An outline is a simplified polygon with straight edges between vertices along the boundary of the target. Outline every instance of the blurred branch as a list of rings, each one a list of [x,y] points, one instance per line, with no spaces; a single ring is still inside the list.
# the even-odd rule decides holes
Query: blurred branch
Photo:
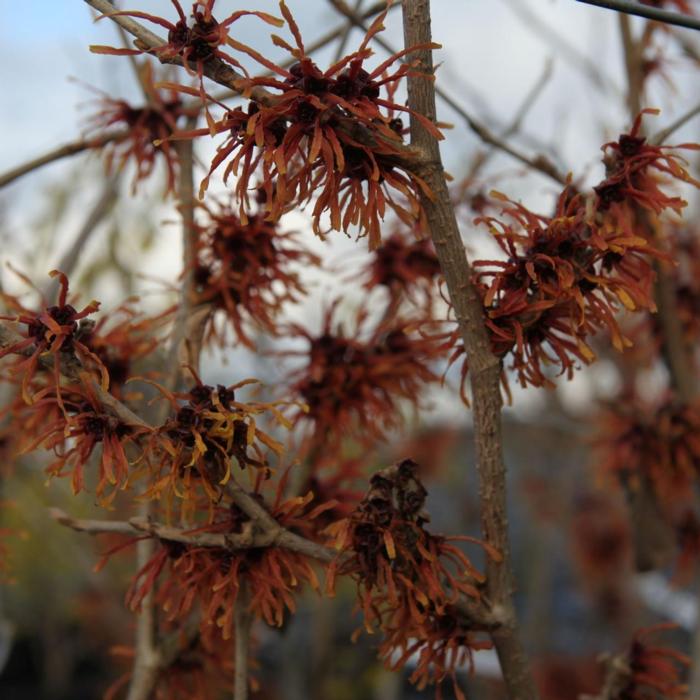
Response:
[[[628,0],[577,0],[578,2],[622,13],[641,17],[664,23],[696,30],[700,30],[700,19],[687,15],[657,8]]]
[[[700,113],[700,103],[682,115],[668,126],[649,138],[649,142],[654,145],[661,145],[676,131],[681,128],[692,119]]]
[[[118,187],[119,177],[111,176],[106,179],[102,194],[90,211],[83,225],[70,248],[63,256],[56,267],[68,277],[70,277],[78,262],[83,248],[99,224],[110,212],[118,198]],[[54,298],[58,290],[59,284],[57,278],[53,278],[46,286],[42,293],[45,298],[50,299]]]
[[[597,88],[606,91],[619,94],[619,89],[606,74],[601,71],[598,65],[585,54],[574,48],[571,42],[559,36],[552,27],[543,21],[538,13],[532,11],[527,3],[522,0],[504,0],[506,4],[521,20],[526,29],[536,34],[556,49],[557,55],[576,69],[582,71]]]
[[[499,139],[504,140],[515,134],[519,129],[527,113],[538,98],[544,88],[551,77],[553,64],[552,59],[546,59],[543,71],[526,95],[509,126],[500,134]],[[495,146],[486,152],[478,154],[464,179],[467,181],[473,180],[481,169],[484,167],[496,151]]]
[[[113,141],[121,139],[126,135],[124,131],[108,133],[91,139],[80,139],[61,146],[46,153],[3,174],[0,174],[0,188],[4,187],[20,177],[34,170],[63,158],[73,156],[86,150],[99,148]]]
[[[602,689],[596,696],[586,695],[582,695],[580,700],[616,700],[622,697],[622,694],[629,683],[632,675],[628,660],[626,655],[616,655],[614,656],[606,655],[601,658],[601,662],[605,668],[605,676]]]

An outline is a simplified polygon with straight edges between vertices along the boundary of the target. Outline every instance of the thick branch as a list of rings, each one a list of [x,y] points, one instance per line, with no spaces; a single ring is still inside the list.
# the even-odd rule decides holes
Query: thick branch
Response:
[[[490,338],[484,322],[482,301],[471,279],[471,273],[450,198],[442,166],[438,142],[416,119],[411,118],[411,142],[422,151],[428,163],[421,173],[433,194],[422,202],[467,353],[474,408],[474,426],[480,489],[482,531],[485,540],[498,549],[503,557],[502,562],[487,561],[486,595],[504,622],[492,635],[510,697],[514,700],[535,700],[537,693],[525,655],[518,639],[517,625],[512,597],[513,588],[507,527],[505,470],[501,437],[500,360],[492,353]],[[429,0],[403,0],[404,34],[406,47],[431,42]],[[410,108],[436,122],[435,92],[432,81],[420,76],[411,76],[408,82],[408,103]],[[428,50],[416,53],[426,74],[433,76],[432,55]]]

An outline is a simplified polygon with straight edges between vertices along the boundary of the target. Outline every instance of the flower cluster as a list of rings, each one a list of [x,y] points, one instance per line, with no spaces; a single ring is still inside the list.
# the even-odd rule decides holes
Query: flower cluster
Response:
[[[645,109],[637,117],[629,133],[620,135],[618,141],[603,144],[606,177],[594,190],[597,196],[597,211],[610,213],[614,223],[631,236],[637,228],[634,217],[630,215],[630,206],[636,206],[658,215],[668,208],[679,214],[687,203],[681,197],[668,195],[660,188],[659,176],[665,176],[700,187],[700,182],[690,176],[685,167],[688,163],[674,151],[680,149],[699,150],[698,144],[683,144],[671,147],[649,143],[646,138],[640,135],[641,122],[644,114],[658,114],[659,110]]]
[[[615,314],[621,309],[654,311],[653,286],[655,276],[653,261],[668,258],[656,248],[653,218],[668,209],[678,213],[687,203],[678,197],[667,195],[660,187],[660,173],[700,187],[683,167],[684,161],[665,147],[650,144],[639,133],[641,114],[628,134],[605,146],[607,175],[588,200],[568,186],[559,197],[553,217],[541,216],[495,192],[491,195],[503,201],[503,211],[512,224],[490,216],[476,220],[485,224],[508,259],[475,261],[475,279],[483,299],[486,324],[490,332],[493,352],[499,357],[511,357],[511,367],[521,385],[546,386],[553,384],[550,368],[570,378],[578,363],[588,364],[596,357],[587,339],[603,329],[610,335],[614,347],[620,352],[632,343],[621,331]],[[464,352],[458,343],[453,360]],[[462,377],[469,371],[465,364]],[[456,332],[452,341],[459,342]]]
[[[429,239],[420,239],[412,241],[399,230],[384,240],[378,248],[373,251],[371,259],[363,271],[365,289],[370,290],[380,287],[386,288],[392,301],[398,301],[404,297],[416,302],[418,294],[422,295],[428,305],[434,296],[437,289],[437,281],[441,276],[441,268],[433,247]]]
[[[379,655],[393,668],[401,667],[414,653],[419,659],[411,680],[421,688],[430,683],[441,683],[448,675],[452,678],[457,696],[463,698],[455,679],[455,669],[477,649],[486,648],[490,645],[481,639],[477,630],[461,617],[455,606],[462,595],[475,600],[480,598],[479,585],[484,579],[463,552],[449,540],[475,541],[465,536],[447,538],[429,533],[426,528],[429,518],[424,508],[427,493],[416,472],[417,465],[409,459],[372,475],[368,492],[350,517],[333,524],[326,531],[335,538],[336,547],[347,555],[329,569],[328,588],[332,592],[336,574],[349,575],[357,581],[359,605],[363,613],[365,629],[371,633],[378,627],[385,633]],[[482,543],[488,555],[498,559],[500,555]]]
[[[245,224],[230,207],[222,206],[216,212],[206,207],[208,222],[199,228],[197,243],[197,265],[193,273],[197,294],[197,302],[210,304],[214,309],[223,311],[228,322],[232,325],[239,340],[252,347],[252,342],[245,328],[250,325],[257,326],[269,333],[276,334],[275,319],[284,304],[297,302],[306,291],[293,265],[318,266],[320,259],[308,251],[299,243],[295,232],[281,232],[278,225],[265,219],[260,215],[248,216]],[[216,334],[215,326],[211,323],[209,336]]]
[[[13,377],[22,376],[22,395],[25,402],[31,404],[42,392],[31,394],[30,385],[41,362],[52,369],[52,380],[60,403],[61,363],[68,363],[75,371],[77,362],[81,370],[98,372],[103,389],[107,388],[109,378],[106,369],[98,357],[83,341],[83,335],[92,324],[84,325],[84,320],[99,309],[99,302],[93,300],[80,311],[68,302],[69,283],[65,275],[58,271],[52,271],[51,276],[59,279],[59,291],[56,305],[48,306],[44,300],[44,309],[38,312],[27,308],[16,298],[5,294],[2,298],[15,315],[0,317],[18,323],[27,328],[21,329],[21,338],[14,342],[8,342],[0,351],[0,358],[13,354],[19,356],[11,365]]]
[[[319,591],[318,579],[307,557],[296,552],[268,545],[258,547],[251,537],[251,547],[238,549],[197,546],[163,539],[157,551],[137,575],[127,596],[127,602],[134,610],[139,607],[145,595],[160,581],[155,594],[157,603],[162,606],[169,622],[186,619],[196,603],[202,610],[200,630],[202,637],[212,643],[230,639],[234,634],[234,615],[237,605],[245,605],[252,615],[272,626],[282,626],[286,611],[292,612],[296,609],[295,597],[306,583]],[[280,526],[308,537],[315,533],[314,519],[333,506],[333,502],[308,508],[312,496],[282,500],[280,489],[269,514]],[[187,534],[216,533],[226,535],[254,534],[255,525],[239,507],[232,503],[228,508],[217,507],[213,523],[192,530]],[[262,496],[257,493],[260,504],[265,507]],[[160,576],[167,568],[167,575]]]
[[[140,75],[143,87],[148,99],[148,105],[135,107],[124,100],[104,96],[101,109],[91,117],[88,123],[88,131],[105,134],[114,131],[116,138],[103,146],[107,171],[121,171],[129,162],[133,162],[136,170],[132,184],[132,192],[136,191],[138,184],[153,173],[157,161],[161,160],[165,165],[167,176],[166,193],[175,191],[178,168],[178,158],[170,138],[177,130],[179,120],[188,114],[177,92],[156,89],[153,79],[153,71],[150,63],[145,63]],[[114,129],[123,129],[123,133]]]
[[[127,456],[128,446],[148,430],[131,427],[106,411],[95,395],[92,386],[75,384],[62,388],[60,398],[57,391],[48,391],[25,412],[31,414],[29,419],[35,426],[31,443],[24,447],[24,451],[31,451],[39,447],[52,451],[56,457],[49,464],[46,471],[50,476],[61,477],[71,475],[73,491],[77,494],[86,489],[84,472],[94,452],[99,448],[98,479],[94,491],[101,505],[109,506],[118,491],[126,488],[129,482],[130,471]]]
[[[369,335],[365,333],[366,313],[358,314],[354,338],[343,335],[341,324],[335,324],[333,319],[337,306],[337,301],[327,310],[320,335],[314,335],[296,324],[289,329],[292,334],[307,339],[309,346],[304,354],[308,360],[306,365],[292,375],[291,393],[305,404],[305,409],[296,414],[295,421],[312,421],[314,434],[321,441],[332,440],[359,428],[360,439],[381,437],[385,431],[400,424],[401,416],[399,402],[404,399],[417,404],[423,385],[438,381],[438,376],[430,369],[429,362],[439,356],[439,347],[433,340],[419,337],[412,331],[410,323],[392,320],[390,324],[377,324]]]
[[[278,36],[273,36],[274,42],[289,51],[297,62],[288,69],[271,62],[259,53],[230,38],[227,44],[252,58],[273,75],[247,80],[247,94],[255,95],[247,107],[228,110],[222,119],[204,129],[187,132],[191,137],[213,132],[228,134],[212,162],[209,176],[225,162],[224,180],[233,175],[237,178],[235,191],[240,203],[240,215],[243,220],[249,207],[250,184],[255,180],[262,182],[265,193],[265,215],[274,221],[292,206],[301,206],[315,200],[312,213],[314,231],[323,236],[326,219],[332,229],[346,231],[357,228],[361,235],[368,235],[371,249],[380,242],[380,223],[388,207],[403,221],[411,225],[422,221],[420,199],[423,194],[430,194],[424,182],[406,166],[402,119],[395,114],[409,109],[395,102],[393,96],[401,79],[410,71],[411,62],[402,63],[391,72],[387,72],[400,59],[422,46],[395,53],[370,71],[363,66],[372,52],[367,45],[382,28],[386,11],[380,14],[369,28],[358,50],[323,71],[307,56],[299,28],[282,0],[279,8],[295,41],[294,47]],[[436,137],[443,138],[433,123],[416,115]],[[202,190],[208,186],[209,175],[202,184]],[[383,87],[387,92],[386,98],[381,95]]]
[[[661,504],[679,506],[685,493],[687,498],[688,488],[697,477],[700,469],[700,441],[697,434],[700,429],[700,413],[696,404],[687,405],[668,399],[656,405],[645,405],[637,396],[626,396],[603,409],[600,415],[600,427],[595,444],[600,454],[600,469],[616,476],[632,488],[637,488],[641,479],[648,479]]]
[[[622,669],[617,671],[618,677],[610,695],[611,700],[688,700],[688,686],[682,682],[683,669],[690,666],[690,658],[670,648],[653,643],[650,638],[658,632],[674,628],[673,624],[659,624],[638,630],[635,635],[628,651],[624,656]]]
[[[280,425],[289,425],[274,403],[238,402],[235,393],[244,386],[257,383],[252,378],[227,387],[220,385],[216,387],[204,384],[196,377],[196,384],[187,392],[173,393],[162,387],[158,387],[172,407],[172,414],[151,437],[145,463],[149,477],[148,497],[155,498],[165,495],[170,499],[175,496],[184,500],[183,508],[191,515],[202,490],[212,503],[220,500],[223,488],[232,476],[232,461],[242,469],[249,467],[266,470],[269,463],[267,455],[268,450],[279,456],[283,449],[282,445],[259,427],[256,422],[256,416],[269,416]]]

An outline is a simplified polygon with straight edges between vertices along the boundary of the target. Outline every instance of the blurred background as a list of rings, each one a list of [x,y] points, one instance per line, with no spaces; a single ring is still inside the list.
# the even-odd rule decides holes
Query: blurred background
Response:
[[[513,388],[513,404],[506,409],[506,446],[510,485],[511,528],[525,645],[532,652],[546,700],[567,700],[600,687],[599,652],[624,648],[634,630],[664,618],[680,625],[666,637],[686,650],[698,616],[692,586],[668,573],[634,573],[624,495],[604,486],[591,450],[599,402],[614,397],[621,383],[620,361],[600,343],[600,360],[554,390]],[[436,54],[438,86],[464,111],[532,157],[542,155],[585,187],[603,178],[600,146],[630,128],[624,63],[616,14],[568,0],[434,0],[432,31],[442,48]],[[0,697],[13,699],[79,700],[99,697],[124,670],[113,648],[130,643],[134,622],[122,603],[132,572],[131,558],[117,556],[97,574],[92,570],[109,543],[61,528],[46,513],[54,505],[82,518],[101,513],[86,493],[76,498],[63,480],[46,481],[41,456],[20,457],[1,486],[7,527],[20,534],[8,543],[11,580],[0,589]],[[165,171],[143,183],[132,197],[130,170],[117,179],[107,176],[100,153],[82,153],[29,173],[0,191],[0,282],[5,292],[25,294],[26,286],[13,268],[41,285],[72,249],[71,289],[109,309],[135,294],[150,313],[161,310],[176,300],[182,257],[177,211],[171,199],[164,199]],[[89,53],[89,44],[122,45],[111,21],[98,21],[82,0],[20,3],[0,0],[5,12],[0,47],[1,173],[82,136],[104,93],[139,104],[141,96],[128,60]],[[281,629],[259,629],[261,698],[401,699],[425,696],[407,682],[408,673],[389,674],[375,659],[376,642],[366,635],[349,642],[361,619],[352,613],[353,593],[349,586],[332,603],[309,593],[294,618]],[[409,455],[422,466],[435,531],[478,534],[478,502],[469,413],[459,399],[459,366],[449,369],[444,386],[427,391],[421,411],[407,410],[405,425],[365,458],[366,473]],[[463,185],[463,237],[470,256],[491,257],[497,251],[483,229],[470,224],[492,188],[544,214],[549,213],[561,186],[482,142],[453,107],[440,100],[439,119],[450,124],[442,150],[448,172]],[[366,243],[333,232],[324,242],[313,236],[307,212],[290,213],[284,220],[324,262],[324,271],[302,271],[310,293],[300,304],[285,309],[288,318],[318,331],[328,299],[341,295],[341,319],[374,302],[358,284],[349,283],[370,258]],[[699,89],[700,35],[675,28],[657,38],[663,63],[650,83],[645,105],[662,110],[647,123],[652,134],[694,106]],[[214,350],[203,359],[204,382],[230,384],[250,375],[263,379],[273,396],[295,363],[239,347]],[[313,39],[346,22],[326,0],[287,0],[305,36]],[[497,663],[491,652],[480,652],[460,679],[470,698],[502,698]],[[243,19],[245,41],[273,60],[283,57],[262,22]],[[175,10],[167,0],[116,3],[172,19]],[[388,15],[384,40],[398,49],[403,44],[399,9]],[[637,385],[651,394],[665,379],[655,366],[640,373]],[[210,161],[218,140],[198,139],[195,152],[200,164]],[[675,142],[699,140],[700,122],[692,120],[673,137]],[[337,41],[313,55],[322,68],[335,60]],[[216,10],[222,17],[245,5],[231,0],[218,0]],[[261,337],[255,340],[268,351],[294,343]],[[223,197],[227,188],[215,175],[208,193]],[[363,32],[352,28],[346,42],[351,49],[359,44]],[[276,14],[276,2],[257,0],[254,8]],[[697,202],[690,194],[688,221],[697,213]],[[632,28],[641,32],[644,20],[632,19]]]

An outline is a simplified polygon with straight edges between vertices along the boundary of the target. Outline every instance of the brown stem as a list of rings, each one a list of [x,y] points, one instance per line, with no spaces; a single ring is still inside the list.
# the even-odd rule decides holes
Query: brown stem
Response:
[[[86,150],[99,148],[113,141],[118,140],[124,136],[124,132],[113,132],[89,139],[82,139],[63,145],[44,154],[28,162],[16,167],[5,173],[0,175],[0,188],[4,187],[20,177],[41,167],[63,158],[75,155]]]
[[[535,700],[538,695],[526,657],[518,637],[518,628],[512,596],[513,586],[507,525],[506,500],[506,471],[503,457],[501,433],[500,360],[492,353],[490,338],[484,322],[482,301],[472,281],[470,269],[449,195],[441,160],[438,142],[416,119],[411,118],[411,143],[423,153],[427,163],[421,173],[432,192],[432,197],[425,196],[422,202],[469,360],[471,389],[473,397],[477,466],[480,482],[481,522],[484,539],[499,550],[502,556],[501,563],[489,558],[486,565],[486,595],[503,624],[491,633],[498,656],[509,695],[512,700]],[[408,82],[408,104],[410,108],[435,122],[436,114],[432,56],[431,51],[419,51],[416,55],[426,76],[410,76]],[[431,42],[429,0],[403,0],[404,38],[406,47]]]

